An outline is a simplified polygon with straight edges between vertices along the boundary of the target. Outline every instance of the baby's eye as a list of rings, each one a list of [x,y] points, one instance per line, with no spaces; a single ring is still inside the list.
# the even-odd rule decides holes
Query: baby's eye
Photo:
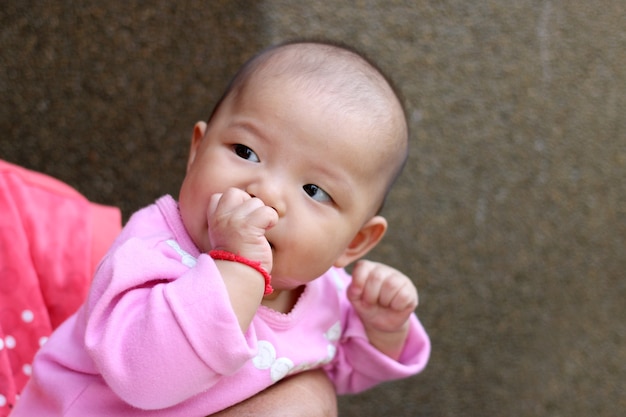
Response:
[[[319,202],[331,202],[332,200],[331,196],[325,191],[316,185],[312,184],[308,184],[303,186],[304,190],[310,197]]]
[[[260,162],[259,158],[253,150],[246,146],[241,144],[235,144],[234,146],[233,144],[233,149],[236,154],[243,159],[248,160],[254,162]]]

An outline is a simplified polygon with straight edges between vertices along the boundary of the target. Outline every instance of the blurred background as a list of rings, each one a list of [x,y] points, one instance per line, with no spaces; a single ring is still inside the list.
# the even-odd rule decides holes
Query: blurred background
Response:
[[[154,0],[150,2],[4,1],[0,10],[0,158],[49,174],[70,184],[93,201],[121,207],[125,217],[165,193],[176,195],[183,176],[193,124],[207,118],[229,79],[244,60],[264,46],[294,38],[321,38],[349,43],[376,60],[402,90],[412,132],[410,160],[385,210],[392,230],[371,257],[397,267],[413,278],[421,293],[418,314],[432,336],[433,350],[430,366],[418,376],[340,399],[340,416],[622,416],[626,407],[626,143],[626,4],[621,0],[571,2],[560,0],[442,0],[301,2],[297,1]]]

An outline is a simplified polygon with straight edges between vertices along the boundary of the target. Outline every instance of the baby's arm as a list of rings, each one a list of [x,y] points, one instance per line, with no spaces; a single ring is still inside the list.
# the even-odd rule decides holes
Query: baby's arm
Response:
[[[418,304],[417,290],[409,278],[395,269],[383,264],[367,261],[359,261],[355,266],[352,273],[352,282],[348,290],[348,297],[364,325],[370,344],[389,357],[398,360],[401,354],[409,331],[409,318]]]
[[[278,216],[275,210],[265,205],[260,199],[251,197],[246,192],[232,188],[221,194],[216,194],[212,196],[207,215],[209,227],[208,231],[211,245],[211,249],[228,251],[251,260],[261,263],[261,267],[270,272],[272,268],[272,254],[270,246],[265,236],[265,232],[276,224]],[[247,330],[261,301],[265,287],[265,283],[261,274],[253,268],[243,264],[229,261],[217,260],[216,264],[223,278],[233,309],[243,332]]]

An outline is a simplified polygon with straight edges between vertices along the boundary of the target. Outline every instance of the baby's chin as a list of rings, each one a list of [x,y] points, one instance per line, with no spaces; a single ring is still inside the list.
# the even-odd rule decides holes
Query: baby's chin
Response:
[[[275,290],[290,291],[298,289],[300,287],[302,287],[318,278],[323,275],[325,271],[317,275],[301,275],[299,274],[296,276],[289,274],[284,274],[279,270],[273,270],[271,274],[272,278],[272,285]]]
[[[286,285],[282,283],[278,283],[276,280],[272,279],[272,286],[274,290],[274,291],[278,292],[287,291],[293,291],[304,287],[306,284],[301,283],[297,284],[291,284],[291,283]]]

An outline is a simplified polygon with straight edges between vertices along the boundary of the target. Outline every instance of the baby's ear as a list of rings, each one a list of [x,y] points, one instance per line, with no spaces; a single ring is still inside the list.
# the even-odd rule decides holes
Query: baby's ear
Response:
[[[344,267],[364,256],[380,242],[387,229],[387,222],[385,218],[381,216],[374,216],[361,228],[344,252],[337,260],[334,264],[335,267]]]
[[[190,150],[188,158],[187,167],[188,172],[192,164],[195,159],[200,144],[206,133],[207,125],[204,121],[200,121],[195,124],[191,139]]]

